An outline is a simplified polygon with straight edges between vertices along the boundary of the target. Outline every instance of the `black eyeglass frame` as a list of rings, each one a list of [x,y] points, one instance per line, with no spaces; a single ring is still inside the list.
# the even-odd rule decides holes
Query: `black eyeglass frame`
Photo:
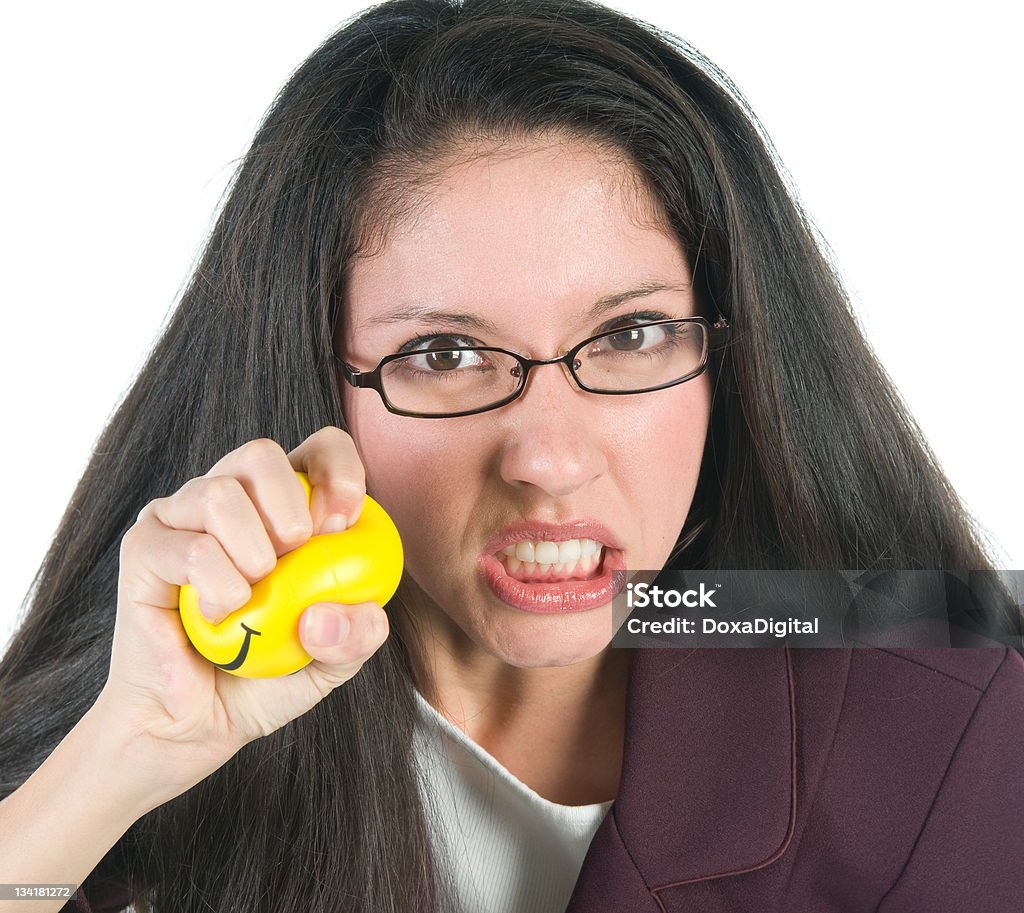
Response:
[[[582,390],[598,395],[632,395],[660,390],[692,380],[708,369],[710,353],[725,346],[732,326],[719,314],[714,325],[705,317],[672,318],[629,325],[597,334],[582,341],[562,356],[546,360],[530,359],[512,351],[490,346],[457,346],[397,353],[383,357],[376,367],[369,371],[358,371],[349,365],[334,352],[333,357],[345,380],[353,387],[376,390],[388,411],[398,415],[420,418],[450,418],[479,414],[499,408],[519,398],[525,389],[529,373],[535,367],[557,364],[565,365],[574,381]],[[443,414],[415,412],[401,409],[390,402],[384,390],[381,375],[382,369],[390,362],[426,352],[435,353],[459,351],[497,352],[512,357],[520,366],[519,385],[510,395],[497,402],[478,409]],[[703,326],[708,335],[708,343],[699,366],[689,374],[666,383],[639,390],[603,390],[590,387],[580,379],[576,372],[576,355],[586,346],[600,339],[631,330],[662,325],[671,323],[697,323]]]

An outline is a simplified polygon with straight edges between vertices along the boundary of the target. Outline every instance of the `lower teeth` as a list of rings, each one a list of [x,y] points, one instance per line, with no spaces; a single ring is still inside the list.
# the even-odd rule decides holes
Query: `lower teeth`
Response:
[[[603,550],[586,558],[582,558],[570,565],[564,564],[545,564],[534,562],[524,562],[514,557],[502,556],[500,558],[507,573],[511,576],[515,576],[519,579],[550,580],[554,581],[589,577],[598,566],[603,555]]]

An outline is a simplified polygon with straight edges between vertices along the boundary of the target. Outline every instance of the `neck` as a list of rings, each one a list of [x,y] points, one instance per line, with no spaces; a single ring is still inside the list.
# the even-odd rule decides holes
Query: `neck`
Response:
[[[448,617],[436,609],[424,612],[417,606],[415,631],[404,613],[399,613],[398,623],[413,655],[415,684],[427,701],[523,782],[547,800],[566,805],[584,805],[607,801],[617,794],[621,773],[627,685],[632,651],[608,647],[587,660],[565,666],[529,668],[515,667],[478,648]]]

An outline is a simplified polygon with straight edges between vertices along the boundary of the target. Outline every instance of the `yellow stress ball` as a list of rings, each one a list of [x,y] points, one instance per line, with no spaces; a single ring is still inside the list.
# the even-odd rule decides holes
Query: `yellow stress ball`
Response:
[[[278,558],[274,571],[253,585],[250,600],[215,626],[206,620],[199,611],[197,590],[189,584],[180,588],[179,607],[185,631],[198,652],[216,666],[234,675],[253,678],[277,677],[298,671],[313,660],[299,642],[299,617],[308,606],[319,601],[352,604],[375,602],[383,607],[397,590],[403,567],[403,549],[397,529],[382,507],[367,495],[357,522],[346,531],[313,536],[305,544]],[[312,492],[307,476],[299,472],[309,502]]]

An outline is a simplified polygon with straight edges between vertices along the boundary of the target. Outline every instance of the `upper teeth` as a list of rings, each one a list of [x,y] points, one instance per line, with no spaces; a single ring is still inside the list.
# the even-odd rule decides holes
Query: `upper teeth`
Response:
[[[556,542],[523,540],[502,550],[499,555],[514,557],[524,562],[534,562],[542,564],[568,564],[590,556],[600,551],[603,546],[595,540],[584,538]]]

